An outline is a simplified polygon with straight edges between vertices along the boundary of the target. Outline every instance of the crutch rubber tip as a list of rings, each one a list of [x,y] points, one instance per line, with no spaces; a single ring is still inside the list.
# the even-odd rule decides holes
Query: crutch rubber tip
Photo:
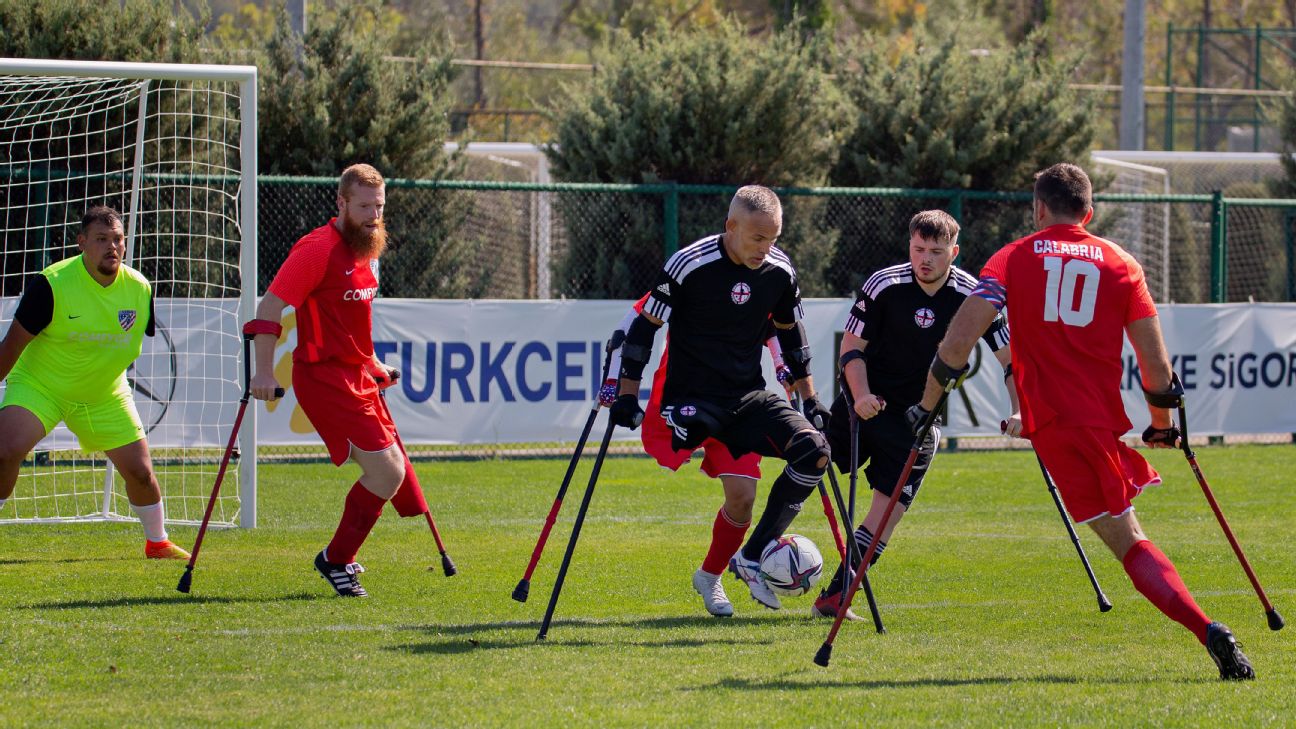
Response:
[[[1111,602],[1104,596],[1099,596],[1099,606],[1100,612],[1107,612],[1111,610],[1113,606]]]
[[[1275,608],[1266,611],[1269,628],[1274,631],[1281,630],[1285,624],[1284,620]]]
[[[547,637],[546,633],[542,631],[538,634],[536,638],[536,642],[541,642],[545,641]]]
[[[822,667],[828,667],[830,662],[833,646],[826,641],[817,652],[814,658],[814,663]]]
[[[442,569],[446,577],[454,576],[457,572],[457,568],[452,559],[446,554],[442,554],[441,559]]]
[[[527,602],[529,595],[529,589],[530,585],[529,580],[524,578],[519,581],[512,593],[512,599],[518,602],[523,603]]]
[[[176,589],[180,592],[187,594],[190,592],[192,579],[192,568],[187,568],[180,579]]]

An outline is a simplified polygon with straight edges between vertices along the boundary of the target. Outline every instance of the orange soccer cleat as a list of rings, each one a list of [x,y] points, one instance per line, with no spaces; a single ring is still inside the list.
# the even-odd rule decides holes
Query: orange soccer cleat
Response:
[[[157,542],[146,540],[145,555],[147,559],[164,559],[187,560],[191,556],[188,552],[173,543],[169,540],[163,540]]]

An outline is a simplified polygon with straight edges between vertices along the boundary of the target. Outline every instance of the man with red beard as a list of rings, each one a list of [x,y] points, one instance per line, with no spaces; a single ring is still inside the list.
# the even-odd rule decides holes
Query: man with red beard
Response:
[[[379,286],[370,265],[385,252],[387,238],[383,218],[386,185],[379,171],[367,164],[354,164],[342,172],[337,198],[338,216],[298,241],[277,273],[247,330],[255,332],[256,374],[249,385],[252,396],[269,401],[279,385],[273,373],[274,346],[281,332],[281,314],[288,304],[296,309],[298,340],[293,355],[292,383],[297,401],[324,442],[335,466],[352,458],[363,471],[347,495],[341,520],[332,541],[315,557],[314,566],[341,597],[368,597],[357,578],[362,569],[355,557],[389,499],[401,516],[420,516],[428,510],[408,457],[398,444],[396,428],[380,398],[380,383],[391,384],[393,371],[376,358],[372,342],[372,300]]]

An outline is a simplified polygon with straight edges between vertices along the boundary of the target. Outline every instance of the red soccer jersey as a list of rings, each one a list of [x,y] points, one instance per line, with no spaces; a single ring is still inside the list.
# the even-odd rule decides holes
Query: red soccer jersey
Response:
[[[1123,434],[1131,428],[1120,397],[1121,355],[1126,324],[1157,314],[1140,265],[1118,245],[1088,233],[1080,225],[1055,225],[1007,245],[992,256],[983,269],[975,294],[1001,307],[1006,304],[1012,340],[1013,374],[1021,401],[1024,432],[1028,434],[1056,420],[1061,425],[1107,428]]]
[[[377,292],[377,281],[370,267],[370,258],[357,258],[342,238],[334,220],[309,233],[296,243],[270,285],[269,291],[295,307],[297,319],[297,345],[292,358],[299,362],[316,362],[331,360],[359,364],[372,359],[374,352],[372,341],[372,300]]]

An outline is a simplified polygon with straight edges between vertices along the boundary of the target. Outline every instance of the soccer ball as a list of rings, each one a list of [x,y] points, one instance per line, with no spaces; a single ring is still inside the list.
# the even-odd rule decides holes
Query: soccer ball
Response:
[[[822,573],[823,559],[815,544],[809,539],[801,535],[787,534],[772,542],[762,551],[759,572],[774,593],[790,596],[803,595],[816,585]]]

